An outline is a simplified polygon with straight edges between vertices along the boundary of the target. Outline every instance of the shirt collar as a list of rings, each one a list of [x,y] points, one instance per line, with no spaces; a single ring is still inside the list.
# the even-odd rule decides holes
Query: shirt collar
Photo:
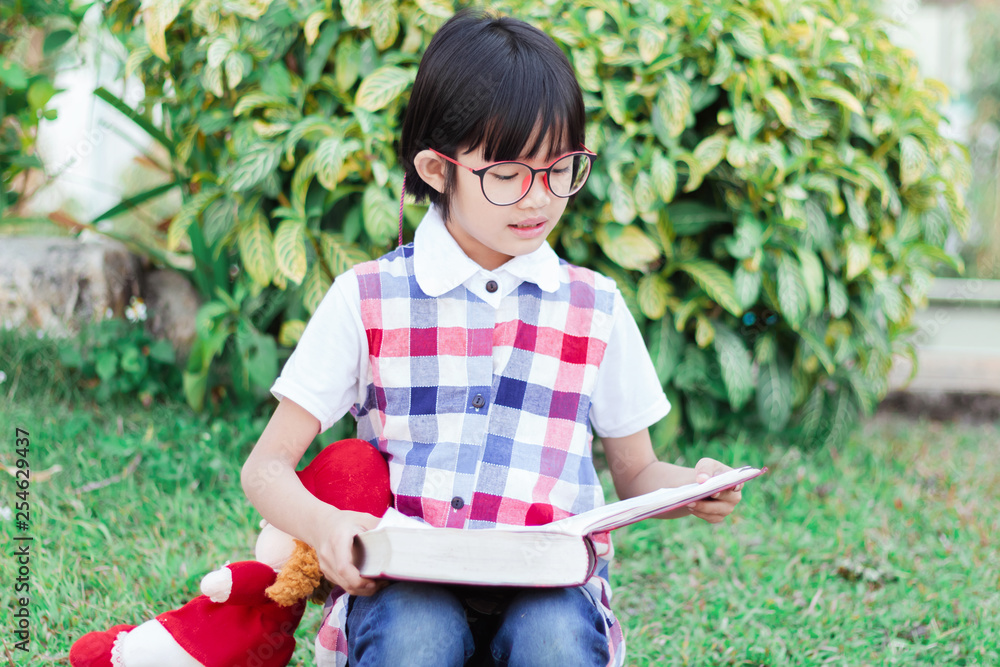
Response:
[[[494,274],[503,278],[505,273],[511,279],[503,281],[512,288],[523,282],[530,282],[538,285],[545,292],[555,292],[559,286],[560,261],[558,257],[546,241],[536,250],[526,255],[516,256],[493,272],[489,272],[467,256],[448,231],[437,207],[432,204],[418,226],[414,238],[414,271],[417,282],[423,292],[432,297],[440,296],[480,274]]]

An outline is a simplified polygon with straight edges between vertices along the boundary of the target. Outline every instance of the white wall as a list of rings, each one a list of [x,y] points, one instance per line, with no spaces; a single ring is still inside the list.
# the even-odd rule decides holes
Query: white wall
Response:
[[[141,84],[135,79],[123,83],[114,51],[118,47],[113,38],[95,33],[97,15],[90,13],[81,31],[80,44],[57,74],[54,85],[64,91],[53,98],[50,106],[59,112],[56,121],[42,121],[39,127],[37,149],[49,174],[57,176],[52,183],[37,193],[30,203],[29,211],[39,214],[46,214],[65,206],[70,213],[82,220],[89,220],[120,201],[123,191],[124,172],[131,167],[140,147],[150,144],[148,136],[117,111],[93,95],[93,90],[102,84],[133,105],[143,94]],[[91,9],[100,11],[100,5]]]

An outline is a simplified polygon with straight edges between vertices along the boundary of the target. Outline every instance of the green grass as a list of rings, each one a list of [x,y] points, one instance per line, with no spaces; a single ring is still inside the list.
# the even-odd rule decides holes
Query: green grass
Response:
[[[771,473],[749,484],[737,514],[719,527],[692,520],[641,523],[616,532],[615,609],[626,628],[629,665],[1000,665],[1000,560],[994,538],[1000,531],[1000,469],[994,464],[1000,426],[946,425],[884,417],[871,421],[841,449],[810,452],[714,444],[698,454],[770,467]],[[144,408],[126,401],[96,405],[67,385],[56,367],[44,364],[45,342],[26,352],[0,343],[0,368],[9,376],[0,388],[0,466],[14,466],[14,427],[30,432],[32,569],[31,654],[14,654],[15,665],[66,665],[69,645],[82,634],[121,622],[138,623],[192,599],[202,575],[229,560],[250,559],[258,518],[239,489],[239,467],[266,423],[267,415],[195,416],[180,402]],[[16,528],[6,519],[2,525],[0,637],[10,648],[14,564],[9,555]],[[311,646],[322,610],[312,605],[299,629],[300,645],[293,664],[311,665]],[[0,509],[15,504],[13,477],[4,473],[0,487]]]
[[[994,539],[1000,529],[1000,469],[994,464],[999,426],[946,425],[885,416],[870,421],[841,449],[804,453],[795,449],[754,454],[750,463],[769,466],[771,473],[747,485],[743,504],[729,522],[716,526],[690,521],[640,523],[616,532],[615,608],[627,627],[630,665],[1000,665],[1000,559]]]

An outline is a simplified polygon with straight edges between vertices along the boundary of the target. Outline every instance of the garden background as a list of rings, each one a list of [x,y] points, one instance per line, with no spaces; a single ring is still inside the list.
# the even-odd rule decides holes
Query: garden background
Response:
[[[770,467],[771,473],[749,487],[739,513],[721,527],[649,521],[617,532],[616,607],[626,626],[630,664],[997,664],[1000,634],[988,620],[1000,613],[1000,559],[992,539],[998,526],[997,417],[989,398],[995,383],[1000,234],[996,195],[1000,12],[990,4],[874,4],[861,0],[710,2],[506,2],[488,6],[533,21],[560,42],[577,70],[589,114],[587,145],[600,155],[589,183],[550,240],[563,256],[614,277],[641,327],[674,410],[653,432],[661,459],[691,464],[701,456]],[[0,9],[0,144],[4,269],[0,375],[4,435],[3,553],[20,537],[33,537],[29,603],[14,595],[19,566],[5,557],[1,636],[11,664],[65,664],[69,643],[85,632],[144,620],[193,598],[202,575],[225,561],[249,558],[258,519],[239,488],[239,468],[274,408],[267,390],[332,279],[355,262],[393,248],[401,178],[394,143],[416,65],[431,34],[457,7],[446,0],[317,2],[184,0],[82,4],[27,0]],[[111,239],[134,256],[136,277],[112,298],[78,299],[68,311],[13,299],[33,283],[16,270],[26,241],[40,235],[89,248]],[[147,277],[164,269],[181,278],[194,304],[164,340]],[[876,409],[911,379],[908,389],[946,389],[944,421]],[[296,664],[307,664],[320,610],[312,607],[300,628]],[[30,612],[30,652],[17,649],[20,609]],[[313,451],[351,431],[343,422],[317,438]],[[423,209],[408,202],[404,234],[410,238]],[[946,370],[971,369],[928,378],[935,354]],[[982,344],[953,343],[971,331]],[[925,77],[938,67],[948,86]],[[986,420],[967,420],[974,402]]]

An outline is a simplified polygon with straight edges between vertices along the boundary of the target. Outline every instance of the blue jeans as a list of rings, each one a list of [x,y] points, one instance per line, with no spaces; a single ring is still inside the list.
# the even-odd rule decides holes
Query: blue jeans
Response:
[[[477,663],[502,667],[544,666],[605,667],[610,657],[601,613],[581,588],[529,589],[508,589],[502,592],[502,604],[495,614],[484,616],[468,606],[463,588],[413,582],[395,582],[372,596],[351,598],[347,622],[349,661],[350,667],[460,667],[475,656]]]

